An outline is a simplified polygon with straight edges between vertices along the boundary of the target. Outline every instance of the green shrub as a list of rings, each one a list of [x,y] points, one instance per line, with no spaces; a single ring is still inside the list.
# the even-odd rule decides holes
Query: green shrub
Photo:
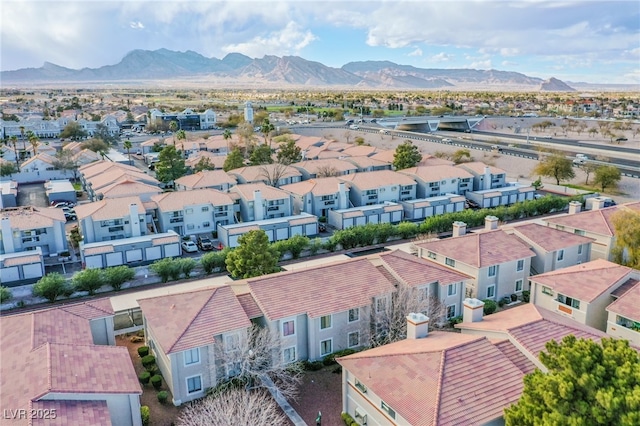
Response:
[[[317,371],[323,368],[323,363],[320,361],[315,361],[311,362],[306,360],[302,362],[303,366],[304,369],[308,371]]]
[[[345,349],[337,351],[324,357],[322,363],[326,366],[328,366],[336,364],[335,358],[338,358],[352,354],[357,352],[356,350],[348,348],[349,349]]]
[[[220,251],[213,251],[203,255],[200,261],[204,270],[205,274],[210,274],[217,270],[224,270],[226,267],[226,258],[231,249],[226,248]]]
[[[0,303],[4,303],[12,299],[13,297],[12,293],[8,288],[4,286],[0,286]]]
[[[484,301],[483,299],[484,304],[483,311],[484,315],[488,315],[492,314],[496,311],[497,307],[497,303],[494,301],[489,299],[485,299]]]
[[[150,410],[148,406],[141,406],[140,411],[143,426],[148,426],[150,421]]]
[[[343,421],[344,421],[346,426],[358,425],[358,423],[347,413],[344,412],[340,414]]]
[[[523,302],[528,303],[529,303],[530,299],[530,291],[523,291],[522,294],[522,298]]]
[[[457,324],[462,323],[463,319],[463,317],[461,316],[457,316],[449,319],[449,323],[453,326]]]
[[[506,303],[504,299],[501,299],[498,301],[498,305],[501,309]]]
[[[149,367],[151,367],[155,366],[156,362],[155,356],[151,355],[147,355],[143,357],[142,356],[141,362],[143,366],[147,369],[149,369]]]
[[[168,396],[168,392],[166,391],[159,391],[157,395],[158,400],[161,404],[165,404],[167,402]]]
[[[138,377],[140,382],[145,385],[148,384],[152,376],[150,372],[148,371],[143,371]]]
[[[184,274],[184,278],[189,278],[192,272],[198,264],[194,259],[190,258],[176,259],[177,264],[176,268],[178,268],[180,273]]]
[[[158,390],[161,388],[162,384],[162,376],[160,375],[155,375],[150,378],[150,382],[155,389]]]
[[[142,346],[137,349],[137,350],[140,357],[142,358],[148,355],[149,355],[149,347],[147,346]]]

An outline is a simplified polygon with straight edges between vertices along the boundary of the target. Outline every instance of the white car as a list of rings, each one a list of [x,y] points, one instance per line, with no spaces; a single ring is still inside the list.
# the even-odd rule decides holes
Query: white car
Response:
[[[355,130],[359,129],[359,126],[354,124],[350,126],[350,129]]]
[[[181,245],[183,250],[184,251],[188,253],[198,252],[198,248],[197,246],[193,241],[189,240],[185,241],[183,241]]]

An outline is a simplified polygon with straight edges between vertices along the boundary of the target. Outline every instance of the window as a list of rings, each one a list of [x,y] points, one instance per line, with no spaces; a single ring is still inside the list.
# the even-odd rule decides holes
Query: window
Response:
[[[187,214],[191,214],[193,213],[193,209],[191,208],[187,208],[186,210],[185,208],[185,213]]]
[[[322,316],[320,319],[320,329],[322,330],[326,329],[331,328],[332,324],[332,319],[331,315],[325,315],[327,316]]]
[[[574,233],[578,235],[585,236],[586,234],[586,232],[584,230],[576,229],[575,228]]]
[[[184,362],[185,366],[195,364],[200,362],[199,349],[200,348],[196,348],[194,349],[188,350],[184,352]]]
[[[207,206],[205,206],[201,208],[202,213],[203,212],[207,212],[209,211],[209,207]]]
[[[386,299],[384,298],[379,298],[377,299],[376,300],[376,312],[378,312],[379,313],[384,311],[386,307]]]
[[[447,319],[450,319],[456,316],[456,305],[448,305],[447,308]]]
[[[290,336],[295,334],[295,320],[291,320],[283,322],[282,327],[282,332],[283,336]]]
[[[579,245],[578,248],[578,255],[581,255],[583,251],[583,245]]]
[[[542,293],[548,295],[553,296],[553,292],[551,288],[544,286],[542,286]]]
[[[203,222],[202,226],[205,228],[211,227],[210,226],[210,222]]]
[[[496,276],[497,265],[493,265],[488,268],[488,275],[489,277],[493,277]]]
[[[199,376],[196,376],[190,377],[186,379],[187,385],[187,392],[190,394],[196,392],[202,391],[202,387],[201,376],[197,375]]]
[[[452,296],[456,294],[457,290],[457,285],[455,284],[449,284],[447,290],[447,294],[448,296]]]
[[[517,271],[523,271],[524,269],[524,259],[522,259],[517,261]]]
[[[430,251],[429,250],[427,255],[429,259],[434,259],[434,261],[437,257],[436,253]]]
[[[495,285],[491,285],[487,287],[486,298],[489,299],[493,299],[495,296]]]
[[[235,334],[231,335],[229,335],[225,336],[225,350],[228,352],[237,350],[239,347],[239,335]]]
[[[450,258],[445,258],[445,264],[452,267],[455,267],[455,260],[454,260]]]
[[[359,308],[352,308],[354,309],[350,309],[348,313],[348,322],[354,322],[359,320]]]
[[[187,228],[188,230],[192,230],[194,229],[194,225],[192,224],[187,224]]]
[[[560,294],[558,294],[558,299],[557,297],[558,302],[577,309],[580,309],[580,301],[576,299]]]
[[[357,379],[355,379],[355,386],[360,392],[365,393],[367,392],[367,387]]]
[[[564,250],[562,249],[557,252],[557,261],[562,261],[564,258]]]
[[[290,348],[285,348],[283,352],[283,359],[285,363],[289,363],[297,361],[296,360],[296,348],[294,347],[288,347]]]
[[[424,287],[417,290],[418,292],[418,300],[422,302],[423,301],[428,299],[429,295],[429,291],[428,287]]]
[[[323,356],[327,355],[331,353],[332,353],[332,339],[328,339],[320,342],[320,355]]]
[[[521,292],[523,289],[523,280],[521,279],[517,279],[515,283],[515,292]]]
[[[348,347],[350,348],[359,346],[359,332],[355,331],[357,332],[352,332],[348,334]]]
[[[383,401],[381,399],[381,401],[380,405],[382,410],[386,412],[392,419],[395,419],[396,414],[394,410]]]

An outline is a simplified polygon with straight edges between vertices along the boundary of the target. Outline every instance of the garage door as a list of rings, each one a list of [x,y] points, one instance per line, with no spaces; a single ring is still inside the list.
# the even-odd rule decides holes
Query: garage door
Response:
[[[364,217],[359,217],[355,218],[355,225],[358,226],[362,226],[366,224],[366,218]]]
[[[123,257],[121,252],[116,252],[114,253],[109,253],[106,255],[106,259],[107,267],[123,265]]]
[[[391,214],[387,212],[388,213],[382,213],[380,216],[380,222],[383,223],[389,223],[391,220]]]
[[[239,245],[238,240],[241,235],[235,235],[229,237],[229,247],[234,248],[238,246]]]
[[[15,267],[4,268],[2,269],[1,280],[4,283],[9,282],[21,280],[20,279],[18,266],[13,266]]]
[[[298,226],[292,226],[291,229],[291,236],[299,235],[303,235],[303,229],[301,225],[296,225]]]
[[[102,255],[97,255],[93,256],[89,256],[85,257],[85,264],[86,268],[103,268],[103,266]]]
[[[149,247],[145,249],[146,259],[147,260],[156,260],[161,258],[161,248],[160,246],[156,246],[154,247]]]
[[[437,205],[439,206],[435,206],[435,214],[439,215],[444,213],[444,206],[442,205]]]
[[[164,249],[165,257],[175,257],[180,255],[180,248],[179,244],[175,243],[173,244],[169,244],[164,246]]]
[[[143,257],[142,256],[142,249],[137,249],[133,250],[128,250],[126,253],[126,259],[127,263],[136,262],[142,261]]]
[[[39,278],[43,276],[42,265],[39,263],[35,264],[23,265],[23,274],[25,279],[34,278]]]
[[[392,219],[392,223],[396,223],[401,221],[402,219],[403,211],[395,211],[394,213],[393,211],[391,215]]]
[[[306,230],[306,234],[304,235],[317,235],[318,233],[318,228],[317,223],[312,223],[314,224],[308,224],[305,226]]]
[[[353,220],[353,218],[348,218],[343,221],[343,229],[345,229],[354,225]]]
[[[277,229],[276,231],[277,239],[278,241],[287,239],[289,236],[288,228],[284,228],[280,229]]]
[[[454,204],[450,203],[445,206],[446,212],[450,213],[454,211],[454,206],[455,208]]]
[[[379,221],[379,215],[375,214],[373,215],[368,216],[368,222],[373,224],[377,224]]]

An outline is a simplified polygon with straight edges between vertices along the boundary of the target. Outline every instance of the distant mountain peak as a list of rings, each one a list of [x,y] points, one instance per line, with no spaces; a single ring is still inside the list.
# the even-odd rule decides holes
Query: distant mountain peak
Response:
[[[559,92],[566,92],[570,91],[572,92],[576,90],[570,86],[562,81],[553,77],[552,77],[542,82],[539,88],[540,91]]]

